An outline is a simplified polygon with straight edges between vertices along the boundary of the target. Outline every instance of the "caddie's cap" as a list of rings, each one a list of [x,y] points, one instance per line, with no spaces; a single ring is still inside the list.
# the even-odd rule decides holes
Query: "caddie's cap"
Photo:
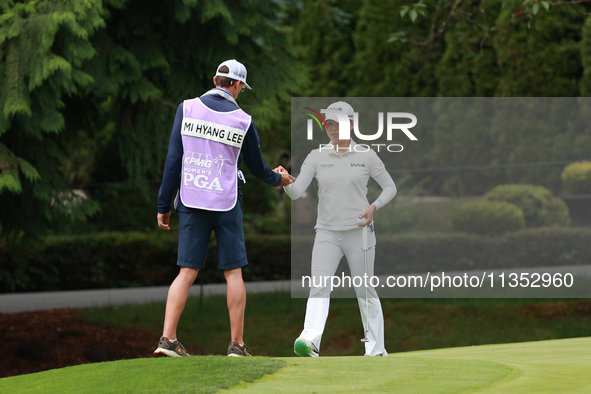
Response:
[[[247,75],[247,71],[245,66],[241,63],[234,59],[230,59],[232,60],[227,60],[221,63],[218,67],[215,76],[221,76],[230,78],[236,80],[242,81],[248,89],[252,90],[252,88],[248,85],[246,81]],[[220,68],[223,66],[227,66],[230,72],[224,73],[220,72]]]
[[[341,112],[346,114],[350,120],[354,120],[354,110],[351,105],[343,101],[339,101],[331,104],[329,106],[325,111],[327,111],[325,114],[325,120],[331,120],[338,121],[338,117],[334,115],[329,112]]]

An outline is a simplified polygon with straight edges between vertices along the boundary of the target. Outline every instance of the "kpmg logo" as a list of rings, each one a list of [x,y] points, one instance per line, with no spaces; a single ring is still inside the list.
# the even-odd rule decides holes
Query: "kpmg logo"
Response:
[[[230,161],[219,155],[215,158],[211,155],[190,151],[186,151],[183,158],[182,174],[183,186],[192,189],[200,189],[206,191],[211,191],[220,193],[223,192],[219,177],[221,173],[224,161]],[[215,163],[216,170],[212,168]]]
[[[409,130],[418,124],[416,116],[410,113],[402,112],[378,112],[378,130],[373,134],[362,134],[359,130],[359,114],[354,111],[352,121],[354,134],[360,141],[374,141],[382,137],[385,128],[387,141],[391,141],[395,132],[401,131],[412,141],[418,141],[414,134]],[[328,130],[328,126],[326,122],[325,118],[336,119],[339,125],[339,140],[351,140],[351,120],[346,112],[339,108],[322,109],[320,113],[308,107],[303,107],[310,112],[303,112],[312,118],[307,120],[307,140],[313,140],[314,120],[322,130]],[[371,143],[373,144],[358,144],[354,147],[355,151],[367,151],[370,149],[369,145],[375,148],[379,152],[380,148],[384,148],[389,152],[402,152],[403,146],[399,144],[383,144]],[[322,144],[319,150],[335,148],[331,145],[326,145]],[[410,120],[410,122],[400,123],[402,119]],[[384,125],[384,119],[386,119],[386,128]]]

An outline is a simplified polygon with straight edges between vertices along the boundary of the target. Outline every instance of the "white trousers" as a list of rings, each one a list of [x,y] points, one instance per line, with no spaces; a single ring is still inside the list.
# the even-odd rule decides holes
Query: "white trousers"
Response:
[[[319,349],[329,310],[331,288],[329,279],[328,286],[321,286],[321,278],[334,275],[343,256],[347,259],[352,278],[362,277],[367,274],[368,278],[374,275],[375,246],[376,244],[375,233],[368,228],[368,242],[369,250],[363,251],[362,228],[353,230],[343,231],[317,230],[312,253],[312,265],[311,270],[312,286],[306,309],[304,328],[300,336],[310,341]],[[384,343],[384,320],[380,301],[374,288],[369,285],[369,278],[367,290],[364,284],[355,288],[357,298],[361,314],[363,327],[368,327],[367,337],[369,341],[365,343],[365,356],[387,355]],[[365,257],[367,261],[367,273],[365,267]]]

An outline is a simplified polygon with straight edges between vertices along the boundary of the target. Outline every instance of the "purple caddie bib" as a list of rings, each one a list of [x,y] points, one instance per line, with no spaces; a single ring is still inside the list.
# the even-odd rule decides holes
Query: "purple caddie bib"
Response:
[[[247,131],[251,123],[251,117],[241,109],[229,112],[218,112],[208,108],[198,97],[183,102],[183,118],[181,126],[181,134],[183,146],[183,157],[180,184],[180,197],[183,204],[188,207],[216,211],[229,211],[236,205],[237,197],[237,171],[238,157]]]

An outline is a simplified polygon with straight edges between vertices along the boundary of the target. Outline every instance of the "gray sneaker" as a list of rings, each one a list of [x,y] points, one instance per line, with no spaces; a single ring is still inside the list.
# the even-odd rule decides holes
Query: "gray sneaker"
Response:
[[[174,343],[170,342],[168,338],[165,337],[161,337],[157,348],[154,352],[154,356],[182,357],[191,356],[187,352],[183,346],[178,340]]]
[[[317,347],[310,341],[306,339],[300,337],[295,340],[294,345],[294,353],[301,357],[319,357],[319,352]]]
[[[246,344],[243,344],[242,346],[235,342],[231,342],[229,346],[227,351],[227,355],[231,357],[245,357],[252,356],[251,351]]]

